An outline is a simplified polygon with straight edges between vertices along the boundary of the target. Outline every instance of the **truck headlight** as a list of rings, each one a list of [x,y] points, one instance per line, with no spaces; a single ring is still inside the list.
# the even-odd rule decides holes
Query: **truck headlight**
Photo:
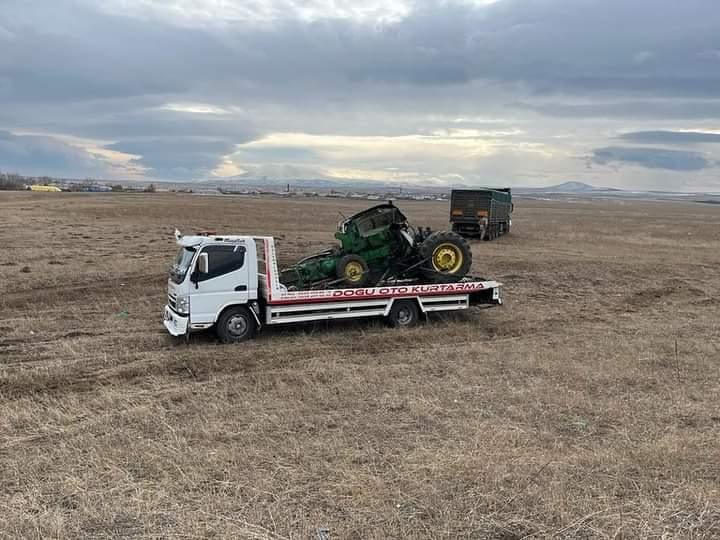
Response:
[[[187,295],[179,295],[176,299],[176,309],[178,313],[183,314],[188,314],[190,307],[190,297]]]

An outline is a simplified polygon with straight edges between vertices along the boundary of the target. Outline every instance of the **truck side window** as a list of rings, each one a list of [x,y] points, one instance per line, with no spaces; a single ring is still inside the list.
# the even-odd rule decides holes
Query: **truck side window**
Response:
[[[234,245],[229,245],[225,246],[208,246],[201,251],[208,254],[208,273],[204,274],[197,274],[197,281],[203,281],[217,277],[242,268],[244,263],[245,247]]]

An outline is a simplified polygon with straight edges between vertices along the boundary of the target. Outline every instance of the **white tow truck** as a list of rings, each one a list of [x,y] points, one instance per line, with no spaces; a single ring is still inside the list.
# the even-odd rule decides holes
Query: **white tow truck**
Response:
[[[462,310],[475,305],[502,305],[501,283],[468,277],[458,282],[441,284],[397,281],[372,287],[310,290],[289,290],[279,280],[274,237],[203,234],[183,236],[177,231],[175,235],[179,250],[168,279],[168,302],[164,310],[164,325],[171,335],[189,337],[190,333],[214,328],[220,340],[225,343],[238,342],[252,338],[262,327],[292,323],[366,317],[383,317],[394,327],[407,327],[416,324],[422,315],[432,312]]]

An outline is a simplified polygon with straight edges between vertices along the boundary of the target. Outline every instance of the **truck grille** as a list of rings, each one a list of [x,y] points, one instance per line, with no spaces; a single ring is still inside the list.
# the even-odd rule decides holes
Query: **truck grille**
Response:
[[[168,293],[168,304],[171,308],[175,310],[176,308],[176,295],[172,294],[173,293]]]

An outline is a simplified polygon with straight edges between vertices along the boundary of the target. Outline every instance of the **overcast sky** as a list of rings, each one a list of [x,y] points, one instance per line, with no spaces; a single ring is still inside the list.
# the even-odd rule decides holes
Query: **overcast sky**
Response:
[[[323,177],[445,184],[536,186],[573,180],[611,187],[720,191],[720,1],[716,0],[334,0],[0,0],[0,170],[56,176],[193,180],[241,175],[308,178]]]

